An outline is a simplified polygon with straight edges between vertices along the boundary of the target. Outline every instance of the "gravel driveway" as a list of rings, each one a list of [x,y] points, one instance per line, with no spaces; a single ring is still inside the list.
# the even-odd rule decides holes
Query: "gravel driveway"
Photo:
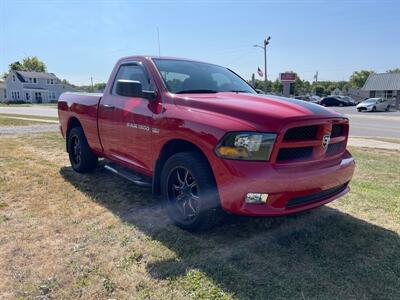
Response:
[[[22,126],[4,127],[0,127],[0,136],[3,135],[25,134],[29,133],[50,132],[58,131],[59,129],[59,125],[57,124],[47,124],[43,125],[36,125]]]

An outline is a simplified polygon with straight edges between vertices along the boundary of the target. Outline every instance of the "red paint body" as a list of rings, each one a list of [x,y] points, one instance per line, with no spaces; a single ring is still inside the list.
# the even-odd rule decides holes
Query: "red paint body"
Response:
[[[320,107],[318,115],[299,104],[263,96],[230,92],[213,94],[172,94],[166,88],[155,65],[150,57],[129,57],[119,60],[111,75],[103,95],[97,94],[80,94],[68,93],[61,95],[58,105],[61,133],[65,136],[72,119],[76,118],[82,126],[92,151],[99,156],[104,157],[148,176],[154,176],[154,162],[159,158],[164,146],[171,140],[184,140],[197,146],[203,153],[209,162],[215,177],[222,207],[227,211],[237,214],[256,216],[270,216],[283,215],[309,209],[329,202],[347,193],[349,189],[346,184],[351,180],[355,165],[350,153],[346,149],[348,130],[348,120],[334,111]],[[223,159],[216,156],[214,149],[225,133],[233,131],[252,131],[277,133],[277,139],[269,161],[244,161]],[[156,102],[140,98],[130,98],[111,95],[110,91],[117,71],[121,64],[132,61],[141,62],[148,72],[157,92]],[[291,128],[318,124],[318,135],[315,140],[293,141],[283,141],[286,131]],[[298,161],[284,161],[276,159],[281,148],[314,146],[312,155],[309,159]],[[341,185],[346,186],[337,193],[303,205],[287,206],[287,200],[320,192]],[[343,131],[342,135],[331,138],[330,144],[341,142],[341,149],[328,157],[321,145],[322,136],[331,132],[333,124],[341,124]],[[269,193],[267,204],[245,204],[245,195],[250,192]],[[146,130],[128,128],[127,123],[142,124]],[[116,106],[112,111],[104,107],[108,104]],[[151,129],[159,129],[158,134]]]

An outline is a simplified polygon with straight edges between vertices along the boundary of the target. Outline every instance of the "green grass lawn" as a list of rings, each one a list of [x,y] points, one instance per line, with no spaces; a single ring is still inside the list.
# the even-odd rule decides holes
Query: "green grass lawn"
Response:
[[[361,299],[400,299],[400,152],[366,149],[351,149],[357,161],[357,167],[350,194],[328,205],[312,211],[288,217],[251,219],[231,217],[226,219],[223,225],[203,234],[190,234],[171,225],[163,212],[159,199],[152,196],[150,190],[138,187],[100,168],[95,173],[83,175],[72,171],[67,160],[64,141],[55,133],[0,138],[0,237],[0,298],[33,298],[39,296],[58,299],[62,298],[169,299]]]
[[[58,122],[58,118],[53,117],[49,117],[33,116],[28,115],[6,114],[1,114],[0,112],[0,126],[25,126],[29,125],[46,124],[50,124],[50,122],[45,122],[48,121],[53,121],[53,124],[54,123]]]

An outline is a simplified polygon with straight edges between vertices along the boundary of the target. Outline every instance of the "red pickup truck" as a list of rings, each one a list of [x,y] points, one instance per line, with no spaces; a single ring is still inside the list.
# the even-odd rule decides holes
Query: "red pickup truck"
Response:
[[[251,216],[280,216],[313,208],[327,203],[347,193],[355,166],[352,156],[346,149],[349,130],[348,119],[331,110],[315,104],[287,98],[258,94],[247,82],[229,69],[212,64],[175,58],[135,56],[119,60],[113,70],[103,94],[67,93],[61,95],[58,106],[61,133],[66,139],[66,146],[73,169],[80,173],[94,170],[100,157],[105,159],[105,168],[140,185],[151,186],[154,194],[161,194],[166,204],[166,211],[176,225],[189,230],[203,229],[214,223],[222,210],[235,214]]]

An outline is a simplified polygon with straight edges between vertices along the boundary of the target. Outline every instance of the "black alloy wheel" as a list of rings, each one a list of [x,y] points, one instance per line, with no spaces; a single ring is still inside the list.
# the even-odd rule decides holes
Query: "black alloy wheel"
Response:
[[[84,133],[82,127],[75,127],[70,130],[68,135],[67,148],[71,165],[74,170],[81,173],[90,172],[94,170],[97,166],[98,161],[98,157],[91,151]]]
[[[219,223],[224,215],[220,205],[219,196],[215,181],[214,176],[206,158],[198,152],[193,152],[187,151],[174,154],[165,162],[161,173],[160,184],[162,196],[164,200],[166,212],[174,224],[183,229],[191,231],[201,231],[209,229]]]
[[[184,167],[177,167],[171,171],[168,180],[168,199],[171,205],[174,205],[177,209],[177,211],[181,214],[180,219],[185,222],[193,220],[199,213],[200,204],[200,200],[198,192],[198,186],[197,182],[189,170]]]
[[[81,163],[82,157],[81,159],[82,154],[81,145],[79,139],[77,135],[73,135],[75,136],[72,136],[70,141],[71,143],[71,148],[72,150],[71,157],[75,165],[79,165]]]

